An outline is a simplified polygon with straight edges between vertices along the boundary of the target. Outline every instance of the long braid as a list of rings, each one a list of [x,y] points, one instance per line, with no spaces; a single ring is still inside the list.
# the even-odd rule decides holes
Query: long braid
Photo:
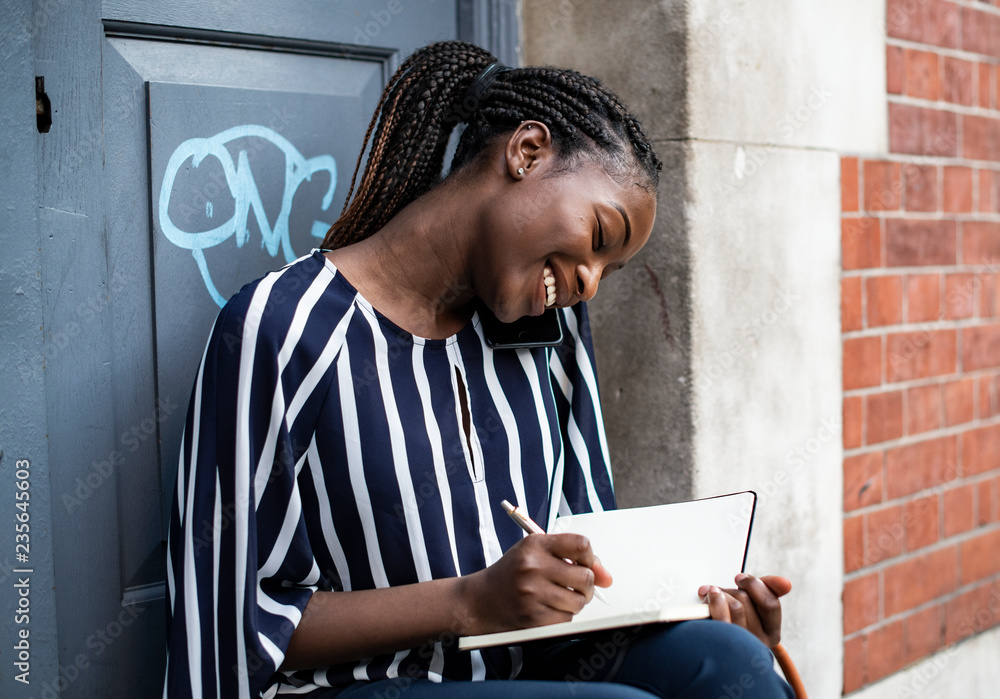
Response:
[[[496,59],[490,53],[470,43],[446,40],[418,49],[402,63],[385,88],[367,130],[342,213],[325,238],[323,247],[336,248],[364,239],[383,227],[397,212],[439,183],[447,144],[455,124],[464,118],[467,122],[450,168],[453,173],[471,161],[500,134],[511,131],[525,120],[539,120],[548,126],[564,169],[573,169],[578,154],[590,154],[613,176],[638,180],[649,192],[656,189],[661,164],[635,116],[597,80],[574,71],[546,66],[519,68],[498,74],[491,88],[481,96],[470,116],[461,101],[477,76]],[[370,137],[372,150],[356,192],[355,184]]]

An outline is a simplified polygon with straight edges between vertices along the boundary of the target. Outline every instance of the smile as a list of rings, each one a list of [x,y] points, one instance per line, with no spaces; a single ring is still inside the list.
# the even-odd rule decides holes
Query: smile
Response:
[[[543,281],[546,294],[545,307],[548,308],[554,305],[556,298],[556,282],[552,270],[546,265],[543,270]]]

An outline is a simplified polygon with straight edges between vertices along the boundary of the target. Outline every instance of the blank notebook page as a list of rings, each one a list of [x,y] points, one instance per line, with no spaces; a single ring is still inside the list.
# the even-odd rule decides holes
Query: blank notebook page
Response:
[[[748,491],[713,498],[663,505],[559,517],[549,533],[573,532],[585,535],[590,540],[593,551],[614,577],[613,586],[601,589],[611,605],[593,599],[573,621],[581,621],[681,605],[701,603],[696,590],[702,585],[709,584],[730,588],[735,587],[734,576],[743,570],[756,498],[753,492]]]

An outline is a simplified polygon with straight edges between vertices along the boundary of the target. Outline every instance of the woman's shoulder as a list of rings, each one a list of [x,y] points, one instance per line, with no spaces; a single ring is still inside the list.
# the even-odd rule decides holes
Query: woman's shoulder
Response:
[[[293,332],[299,335],[311,334],[318,329],[335,327],[343,316],[351,311],[356,296],[336,278],[336,270],[327,264],[322,252],[314,251],[245,285],[232,296],[220,312],[216,325],[219,332],[246,338],[248,333],[256,337],[257,343],[266,342],[280,346],[288,335]]]

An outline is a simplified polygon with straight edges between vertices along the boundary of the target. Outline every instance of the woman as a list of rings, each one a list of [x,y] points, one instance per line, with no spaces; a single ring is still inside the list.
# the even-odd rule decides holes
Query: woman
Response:
[[[503,498],[516,502],[545,527],[559,514],[615,507],[584,301],[593,297],[600,279],[623,266],[644,244],[652,231],[660,163],[635,118],[597,81],[566,69],[507,69],[471,43],[440,42],[414,52],[389,81],[364,140],[366,145],[377,123],[369,160],[357,192],[319,250],[241,289],[219,314],[197,376],[185,431],[169,543],[170,628],[166,696],[242,697],[293,694],[314,697],[494,697],[514,690],[527,697],[720,696],[732,684],[744,697],[792,695],[773,671],[765,644],[776,645],[780,631],[780,596],[790,589],[785,579],[742,577],[734,589],[708,591],[713,617],[737,623],[687,622],[620,634],[468,652],[458,651],[455,637],[569,620],[610,577],[582,537],[567,534],[524,537],[498,506]],[[552,307],[566,339],[558,347],[490,348],[481,320],[492,314],[503,323],[540,314]],[[467,121],[447,178],[440,179],[447,139],[456,121]]]

